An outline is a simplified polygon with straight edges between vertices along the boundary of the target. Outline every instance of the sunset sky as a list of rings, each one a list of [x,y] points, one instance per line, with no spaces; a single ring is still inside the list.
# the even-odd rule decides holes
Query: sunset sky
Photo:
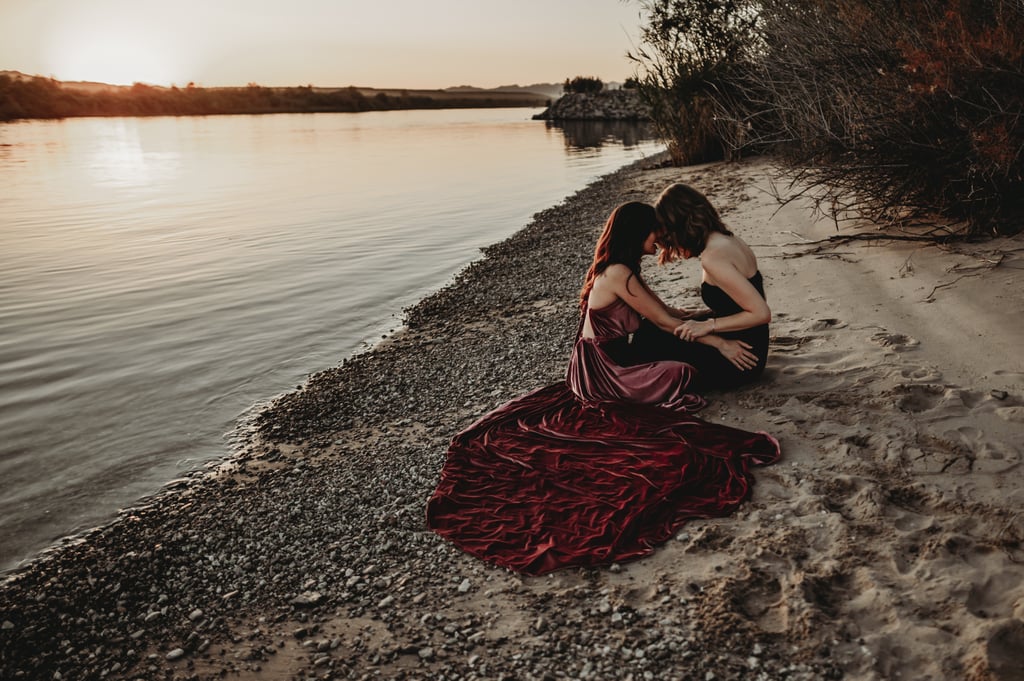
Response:
[[[637,3],[609,0],[0,0],[0,68],[65,80],[88,80],[122,84],[137,82],[166,85],[232,86],[255,82],[266,86],[313,85],[429,89],[460,85],[484,87],[560,81],[578,75],[595,76],[607,81],[621,81],[634,72],[624,53],[635,47],[641,19]]]

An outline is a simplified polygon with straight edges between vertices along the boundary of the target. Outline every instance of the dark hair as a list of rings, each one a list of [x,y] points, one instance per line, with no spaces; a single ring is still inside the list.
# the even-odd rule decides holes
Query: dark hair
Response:
[[[622,264],[627,266],[635,276],[640,277],[640,261],[644,254],[643,249],[644,243],[656,226],[656,217],[654,208],[648,204],[639,202],[629,202],[616,207],[609,216],[595,247],[594,258],[586,277],[580,296],[580,307],[584,307],[595,280],[601,274],[612,264]]]
[[[717,211],[706,197],[699,191],[685,184],[675,183],[666,188],[659,197],[655,205],[658,222],[658,238],[662,251],[659,257],[659,262],[667,262],[681,255],[684,250],[697,257],[704,251],[710,233],[717,232],[732,236],[732,231],[725,227]]]

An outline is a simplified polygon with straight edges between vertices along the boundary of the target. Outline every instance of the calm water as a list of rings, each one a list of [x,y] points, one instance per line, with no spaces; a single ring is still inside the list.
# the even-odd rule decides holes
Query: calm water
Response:
[[[7,569],[68,534],[94,526],[175,477],[230,453],[226,437],[241,416],[314,372],[335,365],[401,323],[401,309],[446,283],[488,244],[502,239],[597,176],[663,148],[635,125],[554,127],[530,119],[531,109],[258,116],[40,121],[0,124],[0,568]]]

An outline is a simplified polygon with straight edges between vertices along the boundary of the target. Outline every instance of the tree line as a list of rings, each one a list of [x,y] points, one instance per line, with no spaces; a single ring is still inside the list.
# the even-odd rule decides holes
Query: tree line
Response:
[[[1024,5],[1017,0],[639,0],[645,17],[640,45],[630,56],[636,65],[639,88],[676,163],[683,164],[769,152],[793,169],[807,195],[835,219],[853,215],[885,224],[906,224],[938,213],[963,226],[968,235],[1018,232],[1024,225]]]
[[[402,109],[464,108],[544,105],[543,97],[504,96],[500,93],[448,94],[436,97],[428,94],[401,92],[395,95],[380,92],[368,97],[355,87],[330,90],[307,86],[272,88],[251,84],[245,87],[225,88],[179,87],[163,88],[137,83],[133,86],[90,91],[69,87],[57,80],[39,77],[17,78],[0,74],[0,121],[27,118],[60,118],[82,116],[132,116],[242,114],[321,112],[354,112]]]

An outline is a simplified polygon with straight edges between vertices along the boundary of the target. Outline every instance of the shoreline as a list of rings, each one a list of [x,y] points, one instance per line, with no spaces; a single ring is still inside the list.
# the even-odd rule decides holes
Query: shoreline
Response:
[[[1016,281],[1006,267],[959,279],[957,274],[1002,248],[1004,265],[1020,268],[1023,239],[1004,239],[952,252],[931,248],[853,244],[802,257],[792,233],[809,240],[830,233],[797,205],[779,211],[763,190],[775,177],[765,160],[670,169],[647,158],[603,177],[535,217],[512,237],[489,247],[448,286],[407,309],[404,329],[280,397],[257,417],[259,435],[213,472],[125,511],[116,521],[54,550],[9,576],[0,592],[0,677],[9,678],[277,678],[646,678],[714,679],[935,678],[1012,679],[1013,652],[1024,644],[1024,521],[1014,513],[1024,499],[1018,435],[1024,419],[1024,365],[1005,351],[1024,330],[1018,289],[986,302],[978,297]],[[702,188],[759,255],[775,317],[767,376],[753,386],[714,397],[700,417],[771,433],[783,442],[783,461],[757,472],[753,498],[733,517],[691,523],[650,557],[621,566],[565,570],[546,577],[524,578],[466,556],[423,528],[423,507],[437,480],[449,438],[490,409],[526,391],[561,380],[578,318],[575,298],[597,234],[611,208],[626,200],[652,201],[663,186],[679,179]],[[674,305],[693,303],[695,263],[647,264],[644,277]],[[900,275],[902,262],[915,262],[916,270]],[[941,323],[963,312],[967,323]],[[931,293],[943,310],[920,301]]]

